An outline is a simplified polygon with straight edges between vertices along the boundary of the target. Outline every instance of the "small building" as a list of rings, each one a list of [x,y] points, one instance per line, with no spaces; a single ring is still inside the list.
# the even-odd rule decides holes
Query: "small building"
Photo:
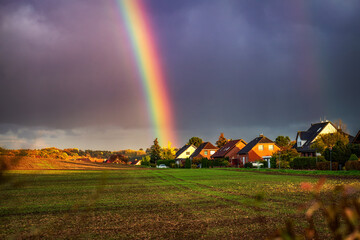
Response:
[[[190,156],[194,153],[197,148],[193,145],[185,145],[177,151],[175,156],[176,164],[180,164],[180,162],[184,162],[186,160],[184,159],[190,158]]]
[[[247,144],[244,140],[240,139],[236,140],[232,140],[228,142],[222,147],[217,151],[215,153],[211,158],[215,159],[216,158],[228,158],[232,166],[239,166],[239,160],[237,154],[240,150],[246,146]]]
[[[273,141],[266,137],[262,135],[258,136],[260,137],[257,137],[250,142],[243,148],[237,153],[239,161],[240,159],[240,164],[244,164],[248,162],[267,161],[268,161],[268,165],[270,163],[270,159],[273,154],[274,153],[280,150],[280,149]]]
[[[310,128],[306,131],[300,131],[297,133],[295,146],[293,146],[301,155],[306,157],[309,156],[316,156],[316,150],[311,148],[312,143],[313,143],[318,139],[320,135],[324,134],[335,133],[338,131],[337,127],[332,123],[329,121],[324,121],[322,122],[313,124],[312,123]]]
[[[219,149],[209,142],[204,142],[198,147],[190,157],[190,159],[194,159],[205,158],[211,159],[209,158]]]

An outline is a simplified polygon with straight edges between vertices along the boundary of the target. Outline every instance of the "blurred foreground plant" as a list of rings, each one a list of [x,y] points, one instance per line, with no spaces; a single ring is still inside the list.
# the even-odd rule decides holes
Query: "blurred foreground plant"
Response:
[[[356,239],[360,239],[360,205],[359,190],[347,185],[339,186],[334,189],[335,197],[328,198],[324,201],[321,197],[320,192],[325,182],[325,178],[321,178],[316,184],[306,183],[302,183],[301,187],[303,190],[311,192],[313,199],[309,204],[305,212],[305,217],[308,223],[308,227],[304,229],[302,235],[296,235],[292,221],[287,221],[285,229],[279,229],[275,234],[270,237],[270,239],[320,239],[316,226],[314,217],[317,212],[321,213],[321,218],[325,220],[332,236],[332,238],[337,240],[344,239],[351,240]]]

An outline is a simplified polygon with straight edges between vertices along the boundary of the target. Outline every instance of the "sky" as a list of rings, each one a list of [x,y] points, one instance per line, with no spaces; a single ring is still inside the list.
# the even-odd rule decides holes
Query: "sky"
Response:
[[[261,133],[274,140],[279,135],[289,136],[293,141],[298,131],[308,129],[312,123],[325,119],[335,121],[341,118],[350,134],[355,135],[360,129],[359,93],[360,83],[360,2],[356,0],[273,1],[231,0],[143,0],[153,26],[152,31],[156,41],[175,121],[174,133],[176,137],[173,146],[180,147],[195,135],[214,144],[221,132],[228,138],[250,141]],[[120,13],[114,0],[99,1],[95,0],[1,0],[0,8],[0,146],[13,149],[20,148],[40,148],[49,147],[111,150],[149,148],[155,138],[143,89],[134,69],[133,55]]]

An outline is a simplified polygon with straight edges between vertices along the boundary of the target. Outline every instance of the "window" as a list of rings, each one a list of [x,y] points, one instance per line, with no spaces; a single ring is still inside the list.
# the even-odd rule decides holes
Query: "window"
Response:
[[[263,149],[263,145],[259,145],[258,147],[259,148],[257,149],[262,151]]]
[[[210,155],[212,155],[216,152],[212,150],[211,152],[210,150]]]
[[[186,155],[190,155],[190,152],[186,152]]]
[[[274,146],[273,145],[269,145],[269,150],[273,150],[274,148]]]
[[[204,155],[208,155],[208,151],[206,149],[204,152]]]

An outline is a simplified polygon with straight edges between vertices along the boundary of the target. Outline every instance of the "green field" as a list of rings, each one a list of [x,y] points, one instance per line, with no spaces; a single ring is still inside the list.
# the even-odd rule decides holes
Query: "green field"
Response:
[[[239,238],[244,239],[263,239],[280,227],[289,219],[295,224],[296,231],[301,232],[306,224],[303,213],[299,208],[311,199],[311,194],[299,188],[302,182],[317,183],[319,177],[269,174],[262,172],[229,171],[218,169],[136,169],[126,168],[121,170],[103,171],[74,171],[70,170],[26,171],[12,171],[5,174],[7,181],[0,184],[0,239],[15,238],[50,238],[83,239],[93,238],[107,239],[111,238],[126,239],[223,239]],[[335,185],[350,184],[359,188],[360,181],[356,179],[333,178],[326,181],[321,194],[326,198],[332,195]],[[319,222],[317,226],[320,230],[322,238],[329,238],[325,223]]]

